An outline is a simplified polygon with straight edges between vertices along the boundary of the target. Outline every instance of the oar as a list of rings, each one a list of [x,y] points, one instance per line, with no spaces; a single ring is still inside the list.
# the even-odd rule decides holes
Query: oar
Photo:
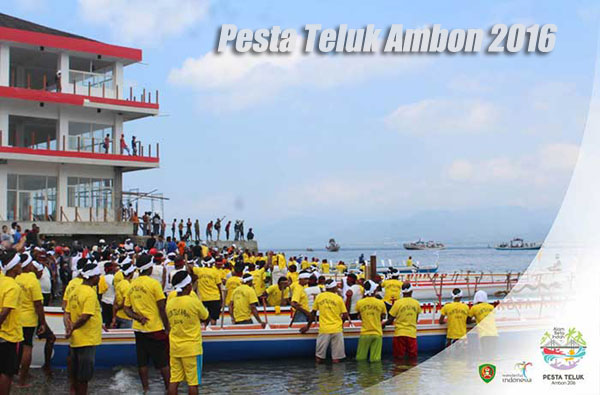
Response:
[[[268,327],[268,317],[266,305],[266,301],[265,298],[260,298],[262,299],[263,309],[264,309],[265,321],[265,322]]]

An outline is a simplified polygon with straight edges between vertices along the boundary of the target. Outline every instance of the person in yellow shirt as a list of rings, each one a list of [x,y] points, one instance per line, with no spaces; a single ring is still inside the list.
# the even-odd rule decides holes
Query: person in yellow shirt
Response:
[[[389,311],[396,300],[400,299],[400,295],[402,286],[402,282],[398,280],[399,276],[398,272],[392,272],[391,277],[383,281],[381,285],[384,290],[384,295],[383,299],[386,305],[387,310]]]
[[[280,277],[277,284],[274,284],[268,287],[266,291],[267,297],[267,302],[269,306],[285,306],[290,304],[290,299],[291,297],[288,278],[284,277]]]
[[[222,303],[222,297],[221,288],[222,280],[220,272],[214,267],[194,267],[193,272],[197,278],[197,283],[198,293],[201,297],[202,303],[209,312],[211,325],[215,325],[220,316]]]
[[[124,306],[125,299],[131,285],[131,283],[135,270],[135,266],[130,262],[122,266],[120,271],[122,278],[115,288],[115,298],[113,304],[113,315],[111,325],[112,328],[121,329],[128,329],[132,328],[133,322],[131,318],[125,313]]]
[[[33,337],[36,330],[40,338],[47,338],[53,343],[51,335],[51,330],[47,333],[43,304],[43,297],[40,283],[36,275],[36,269],[33,263],[33,258],[28,254],[20,254],[22,272],[15,279],[21,288],[21,301],[19,311],[21,324],[23,329],[23,341],[20,348],[20,358],[21,364],[20,369],[18,387],[26,387],[32,358]]]
[[[329,274],[330,272],[330,265],[327,259],[323,259],[321,265],[321,272],[324,274]]]
[[[18,343],[23,340],[23,333],[20,321],[19,312],[21,293],[21,289],[15,279],[21,272],[20,257],[15,249],[9,249],[4,251],[0,251],[0,261],[2,265],[2,272],[3,276],[0,277],[0,341],[0,394],[9,394],[13,376],[17,374],[18,370]]]
[[[72,325],[69,321],[69,315],[66,311],[68,303],[70,296],[83,281],[81,274],[83,267],[88,263],[88,259],[77,256],[72,258],[73,263],[77,269],[73,272],[73,277],[66,286],[63,294],[62,307],[64,313],[63,316],[63,322],[65,327]]]
[[[292,285],[298,282],[299,273],[297,272],[297,268],[296,264],[292,264],[288,266],[288,274],[287,276],[289,280]]]
[[[473,302],[474,304],[469,311],[469,317],[470,319],[474,318],[477,325],[477,330],[480,348],[480,353],[484,356],[492,356],[495,352],[498,334],[495,319],[494,306],[488,303],[488,297],[486,292],[482,290],[479,290],[475,293]]]
[[[461,339],[466,337],[467,329],[467,321],[469,313],[469,309],[467,305],[461,302],[462,292],[459,288],[454,288],[452,294],[453,302],[447,304],[442,307],[440,314],[439,324],[442,325],[447,322],[447,326],[446,347]]]
[[[167,390],[169,382],[168,349],[168,339],[167,335],[169,324],[165,310],[165,296],[159,282],[151,277],[153,263],[150,255],[142,254],[137,257],[136,263],[139,273],[139,277],[133,280],[125,299],[125,311],[128,316],[133,319],[133,327],[135,335],[138,370],[144,392],[148,391],[149,387],[148,374],[148,365],[151,359],[156,369],[160,370],[165,388]]]
[[[266,287],[265,283],[266,277],[266,270],[265,265],[257,269],[254,264],[250,264],[248,268],[248,273],[252,275],[253,279],[253,286],[255,290],[257,296],[260,297],[264,295],[266,291]]]
[[[298,277],[298,282],[292,283],[291,288],[292,297],[291,302],[291,306],[295,309],[293,317],[291,322],[307,322],[309,318],[310,314],[309,307],[308,296],[305,291],[305,288],[309,281],[311,274],[306,272],[301,272]]]
[[[418,355],[417,332],[417,327],[418,317],[422,310],[418,301],[412,297],[413,288],[411,283],[407,281],[402,284],[402,297],[396,301],[390,310],[388,319],[383,326],[393,323],[395,324],[395,329],[394,336],[392,340],[393,348],[393,354],[395,359],[403,359],[407,356],[411,364],[416,364]]]
[[[343,325],[344,321],[349,320],[347,309],[342,297],[338,295],[337,290],[338,286],[336,280],[330,279],[326,283],[326,292],[320,293],[315,299],[309,320],[305,326],[300,329],[300,333],[306,333],[316,318],[317,312],[319,313],[319,333],[317,337],[316,349],[315,353],[317,364],[325,360],[328,348],[331,347],[332,362],[336,363],[345,358],[345,351],[343,333]]]
[[[258,299],[252,285],[253,277],[248,272],[242,276],[242,283],[234,292],[230,304],[229,309],[232,313],[232,320],[233,324],[252,324],[252,319],[252,315],[263,328],[267,325],[260,318],[257,308],[258,303]]]
[[[237,287],[239,287],[242,283],[241,279],[243,272],[243,264],[237,262],[234,267],[234,271],[231,276],[227,280],[225,284],[226,292],[227,290],[225,303],[227,306],[230,304],[233,293]]]
[[[347,271],[347,267],[344,263],[343,261],[339,261],[339,262],[336,267],[337,273],[339,275],[343,275]]]
[[[301,270],[305,270],[309,268],[310,266],[310,264],[307,258],[303,258],[300,265],[301,265]]]
[[[406,266],[408,267],[412,267],[413,265],[413,263],[412,256],[409,256],[406,262]]]
[[[362,322],[361,329],[356,356],[357,361],[365,360],[369,357],[370,362],[377,362],[381,360],[382,343],[383,342],[382,319],[386,317],[387,311],[383,301],[374,297],[378,288],[378,284],[370,280],[364,283],[364,297],[356,302],[356,309]]]
[[[87,394],[88,383],[93,376],[94,371],[96,347],[101,344],[102,334],[102,323],[101,310],[97,292],[92,288],[98,284],[101,271],[97,264],[89,263],[82,268],[83,283],[69,297],[67,308],[71,325],[65,328],[65,337],[70,340],[71,382],[71,392],[78,394]]]
[[[166,305],[166,312],[170,327],[169,338],[170,354],[170,369],[171,373],[168,395],[177,395],[179,382],[186,381],[189,394],[198,394],[198,387],[201,383],[202,359],[203,351],[202,347],[201,322],[209,318],[209,312],[197,297],[190,295],[192,291],[192,278],[185,270],[174,274],[172,281],[176,296],[169,299]]]

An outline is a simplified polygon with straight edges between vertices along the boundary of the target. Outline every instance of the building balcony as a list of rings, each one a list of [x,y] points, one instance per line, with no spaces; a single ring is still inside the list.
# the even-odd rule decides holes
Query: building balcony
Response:
[[[54,81],[50,84],[45,74],[41,77],[41,81],[35,81],[28,75],[25,81],[20,84],[13,78],[10,86],[0,86],[0,97],[12,99],[26,100],[38,102],[44,102],[115,111],[123,115],[125,121],[159,114],[158,91],[152,92],[143,89],[139,92],[135,92],[131,86],[128,91],[123,92],[121,87],[113,83],[112,76],[98,73],[91,73],[70,69],[68,78],[64,78],[64,82],[58,82]]]
[[[121,152],[112,141],[109,141],[108,148],[104,148],[104,140],[87,139],[76,136],[69,136],[69,141],[64,137],[59,145],[56,140],[51,140],[48,136],[46,141],[41,141],[33,136],[30,145],[24,146],[2,145],[2,131],[0,131],[0,160],[16,160],[72,164],[82,164],[120,167],[125,171],[129,171],[159,167],[159,144],[145,146],[139,141],[136,148],[128,147],[129,151]]]

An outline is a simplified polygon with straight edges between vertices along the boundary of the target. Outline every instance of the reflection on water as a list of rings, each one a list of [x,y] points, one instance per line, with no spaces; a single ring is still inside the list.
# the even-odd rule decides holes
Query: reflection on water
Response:
[[[368,388],[412,368],[405,363],[396,363],[390,358],[384,358],[381,362],[375,363],[350,360],[337,364],[328,363],[316,364],[312,359],[293,359],[270,361],[227,362],[206,364],[203,373],[201,389],[203,393],[266,394],[298,394],[302,393],[321,394],[349,394]],[[90,394],[133,394],[142,392],[135,366],[109,370],[97,370],[90,386]],[[14,394],[61,394],[67,392],[68,386],[65,370],[55,370],[52,379],[46,379],[39,369],[34,369],[32,387],[25,390],[15,390]],[[163,389],[159,374],[151,372],[150,394],[163,394]],[[432,355],[420,355],[419,362],[426,360]],[[187,393],[187,388],[181,385],[180,392]]]

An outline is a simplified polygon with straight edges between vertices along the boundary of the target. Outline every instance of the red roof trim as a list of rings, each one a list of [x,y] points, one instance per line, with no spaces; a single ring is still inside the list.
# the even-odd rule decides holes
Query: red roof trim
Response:
[[[126,155],[109,154],[78,151],[66,151],[42,149],[35,149],[22,147],[2,146],[0,148],[0,153],[8,153],[61,157],[77,158],[86,159],[95,159],[111,161],[125,161],[134,162],[155,163],[159,163],[159,158],[153,157],[132,156]]]
[[[3,27],[0,27],[0,40],[20,43],[38,46],[43,46],[62,49],[79,52],[84,52],[111,57],[127,59],[137,62],[142,61],[142,51],[139,49],[113,45],[95,41],[36,32]]]
[[[99,97],[47,91],[41,90],[0,86],[0,97],[12,98],[16,99],[47,102],[62,103],[77,106],[83,106],[85,98],[91,102],[137,108],[159,109],[159,105],[155,103],[140,102],[136,101],[104,98]]]

